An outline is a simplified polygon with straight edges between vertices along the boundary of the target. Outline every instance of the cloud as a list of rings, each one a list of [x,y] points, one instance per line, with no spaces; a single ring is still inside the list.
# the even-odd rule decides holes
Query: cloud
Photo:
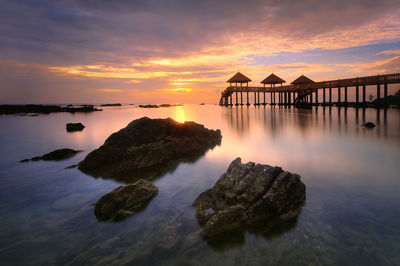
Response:
[[[377,53],[377,55],[383,54],[384,55],[400,55],[400,49],[395,49],[397,50],[385,50]]]
[[[350,70],[350,71],[364,73],[374,75],[378,74],[391,73],[399,73],[400,71],[400,56],[395,56],[395,57],[385,60],[381,60],[373,62],[362,64],[360,64]]]
[[[107,92],[123,92],[123,90],[119,89],[115,89],[101,88],[102,89],[98,89],[98,91]]]
[[[1,88],[9,100],[18,98],[17,92],[27,93],[32,101],[62,97],[73,100],[72,96],[83,99],[93,99],[93,91],[84,88],[105,88],[122,97],[132,93],[141,97],[156,95],[161,98],[173,95],[195,99],[202,97],[219,97],[215,91],[224,86],[227,78],[239,69],[255,80],[260,80],[273,71],[289,81],[304,73],[317,80],[336,78],[341,73],[370,73],[377,69],[391,71],[398,69],[398,60],[386,62],[367,62],[353,58],[342,64],[333,64],[329,61],[314,63],[298,56],[310,51],[331,51],[368,45],[380,45],[400,42],[400,6],[398,0],[350,0],[326,1],[314,0],[294,1],[290,0],[210,1],[169,0],[137,1],[120,0],[110,1],[86,0],[35,1],[29,0],[2,0],[0,5],[0,62],[3,66],[0,74]],[[283,57],[290,52],[291,63],[268,62],[270,56]],[[377,55],[397,55],[398,49],[391,47]],[[105,93],[96,93],[95,98],[101,100]],[[266,58],[262,63],[259,58]]]

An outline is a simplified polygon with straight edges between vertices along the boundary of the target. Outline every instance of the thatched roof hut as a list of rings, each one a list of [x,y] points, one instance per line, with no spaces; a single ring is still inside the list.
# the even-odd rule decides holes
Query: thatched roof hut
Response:
[[[303,75],[300,76],[300,77],[295,80],[290,84],[295,85],[299,85],[306,84],[315,83],[314,81]]]
[[[236,73],[236,74],[227,81],[227,83],[246,83],[251,82],[251,79],[250,79],[241,73],[239,72]]]
[[[262,81],[260,83],[265,85],[266,84],[282,84],[286,82],[286,81],[272,73],[273,74],[271,74]]]

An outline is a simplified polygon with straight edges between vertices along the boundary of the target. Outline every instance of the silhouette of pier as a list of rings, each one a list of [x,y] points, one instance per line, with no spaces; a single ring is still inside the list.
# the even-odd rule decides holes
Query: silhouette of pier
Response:
[[[388,107],[388,84],[396,84],[400,83],[400,73],[342,79],[316,82],[303,75],[298,78],[289,85],[282,85],[286,82],[274,74],[272,74],[262,81],[263,86],[255,87],[248,85],[251,79],[239,72],[227,81],[229,85],[221,94],[219,105],[224,106],[237,106],[250,105],[249,98],[253,92],[255,106],[266,105],[277,105],[303,107],[320,106],[340,106],[371,107]],[[376,85],[376,100],[372,103],[367,101],[366,96],[366,86]],[[348,102],[348,93],[351,88],[355,90],[355,102]],[[332,101],[332,94],[333,90],[337,90],[337,102]],[[319,98],[320,93],[322,93],[322,102]],[[270,94],[269,101],[265,95]],[[245,95],[245,101],[242,100]],[[233,102],[235,97],[235,105]]]

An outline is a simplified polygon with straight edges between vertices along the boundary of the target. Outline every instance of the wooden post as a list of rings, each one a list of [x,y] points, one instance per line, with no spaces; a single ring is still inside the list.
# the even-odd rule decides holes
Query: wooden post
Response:
[[[263,104],[265,107],[266,103],[266,93],[264,90],[263,95]],[[265,84],[264,85],[265,87]]]
[[[288,92],[288,104],[291,105],[292,104],[291,97],[291,92]]]
[[[380,84],[377,84],[377,103],[379,106],[380,102]]]
[[[359,87],[357,84],[356,89],[356,105],[358,105],[359,101]]]
[[[315,94],[315,102],[317,106],[319,102],[318,99],[318,89],[316,89]]]
[[[341,87],[338,87],[338,103],[341,103]]]
[[[254,92],[254,105],[256,106],[257,101],[256,100],[256,92]]]
[[[388,92],[388,85],[386,82],[384,85],[384,101],[385,107],[388,103],[387,98],[388,94],[387,96]]]
[[[235,106],[236,106],[240,105],[238,103],[238,93],[236,90],[236,102]]]
[[[246,94],[247,92],[247,104],[245,105],[249,106],[250,105],[249,102],[249,93],[247,90]]]
[[[313,93],[311,89],[309,96],[310,96],[310,102],[312,105],[313,101]]]
[[[332,104],[332,89],[330,86],[329,91],[329,103]]]
[[[273,102],[273,97],[272,99],[273,95],[273,94],[274,93],[270,92],[270,104],[274,103]]]
[[[347,86],[345,86],[345,103],[347,106],[348,96],[347,98],[348,95],[347,90]]]
[[[241,90],[240,94],[241,101],[240,102],[241,107],[243,104],[242,91]]]
[[[327,103],[326,102],[325,97],[326,99],[326,88],[323,88],[323,104]]]
[[[286,105],[287,105],[287,97],[286,92],[287,91],[283,92],[283,102],[284,100],[283,104]]]
[[[365,105],[366,101],[366,85],[363,85],[363,105]]]
[[[257,95],[257,105],[260,105],[260,93],[258,90]]]

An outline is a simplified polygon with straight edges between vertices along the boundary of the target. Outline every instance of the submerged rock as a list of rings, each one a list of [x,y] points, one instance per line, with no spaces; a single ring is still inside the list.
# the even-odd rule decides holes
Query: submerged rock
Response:
[[[189,158],[193,156],[201,155],[209,149],[221,143],[221,132],[207,129],[202,125],[192,122],[179,123],[170,118],[164,119],[152,119],[144,117],[133,121],[126,127],[111,135],[100,148],[89,153],[86,157],[79,165],[79,169],[85,173],[96,176],[109,177],[115,177],[120,174],[128,173],[132,175],[136,173],[142,173],[147,170],[152,171],[159,169],[161,165],[174,160]]]
[[[68,132],[81,131],[86,127],[81,123],[67,123],[66,126],[67,133]]]
[[[49,161],[53,161],[64,160],[73,157],[76,153],[81,152],[80,150],[76,150],[65,148],[66,149],[61,149],[55,150],[42,156],[37,156],[30,159],[26,159],[19,161],[22,162],[37,161],[42,160]]]
[[[361,125],[368,128],[373,128],[377,126],[375,124],[371,122],[367,122],[367,123]]]
[[[240,158],[236,158],[229,166],[226,173],[223,174],[212,188],[205,191],[196,198],[193,205],[197,207],[196,216],[202,228],[202,236],[206,238],[210,238],[229,231],[239,229],[261,221],[271,222],[275,224],[283,221],[287,221],[296,218],[300,212],[306,198],[306,187],[301,181],[299,175],[284,171],[279,167],[273,167],[266,165],[256,164],[252,162],[242,164]]]
[[[159,189],[154,184],[146,180],[141,179],[133,184],[118,187],[100,198],[95,204],[94,213],[98,220],[103,221],[111,220],[116,222],[124,219],[142,210],[146,207],[153,197],[157,195]]]

